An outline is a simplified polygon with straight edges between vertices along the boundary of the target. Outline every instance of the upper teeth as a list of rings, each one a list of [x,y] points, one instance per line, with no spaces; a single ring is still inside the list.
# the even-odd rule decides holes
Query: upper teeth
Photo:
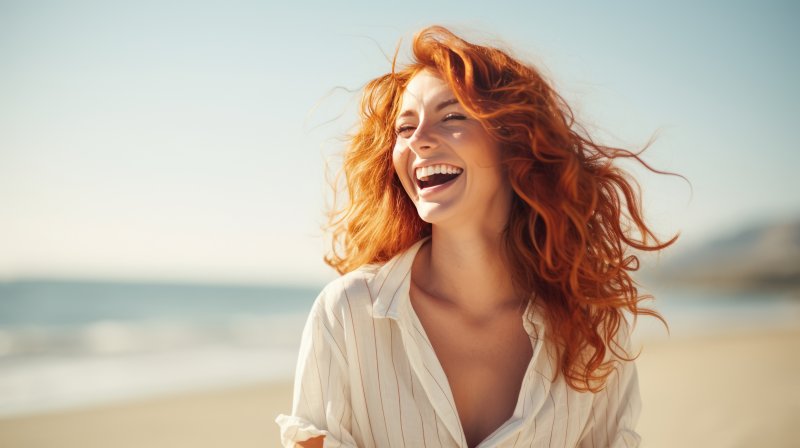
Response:
[[[460,168],[450,165],[441,164],[437,165],[433,165],[424,167],[417,168],[415,172],[417,179],[421,179],[435,174],[460,174],[463,170]]]

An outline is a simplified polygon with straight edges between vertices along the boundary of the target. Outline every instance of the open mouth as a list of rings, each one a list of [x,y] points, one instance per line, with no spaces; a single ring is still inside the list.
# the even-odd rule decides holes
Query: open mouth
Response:
[[[417,184],[418,188],[423,189],[429,188],[444,184],[452,181],[462,174],[463,169],[450,165],[446,165],[442,164],[419,168],[415,170]]]

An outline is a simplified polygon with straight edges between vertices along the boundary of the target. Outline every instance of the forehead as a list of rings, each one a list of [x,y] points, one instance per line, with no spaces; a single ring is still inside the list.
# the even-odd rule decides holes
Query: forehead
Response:
[[[403,93],[402,98],[401,110],[405,110],[415,108],[433,106],[438,101],[455,97],[452,90],[446,82],[437,74],[429,70],[423,70],[412,77]]]

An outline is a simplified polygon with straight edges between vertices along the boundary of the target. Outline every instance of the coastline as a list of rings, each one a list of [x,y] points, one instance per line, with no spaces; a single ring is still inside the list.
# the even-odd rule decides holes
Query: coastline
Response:
[[[710,447],[751,446],[789,447],[800,438],[800,387],[796,383],[795,372],[800,371],[800,358],[794,354],[800,343],[800,327],[755,329],[645,342],[643,352],[637,362],[643,406],[638,428],[645,447],[698,446]],[[191,446],[196,448],[225,446],[248,447],[278,446],[278,426],[273,422],[276,415],[290,410],[292,386],[290,379],[217,390],[184,393],[99,406],[0,419],[0,445],[30,448],[52,446],[69,447],[162,447]]]

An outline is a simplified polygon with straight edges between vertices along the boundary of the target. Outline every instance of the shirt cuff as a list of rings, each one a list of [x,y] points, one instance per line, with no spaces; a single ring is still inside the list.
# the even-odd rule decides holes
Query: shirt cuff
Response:
[[[314,424],[307,420],[299,417],[280,414],[274,421],[280,426],[281,444],[285,447],[293,448],[295,443],[305,441],[311,438],[322,436],[328,437],[329,433],[314,426]]]
[[[611,445],[613,448],[622,447],[626,448],[639,447],[641,443],[641,438],[639,434],[632,430],[622,429],[616,436],[612,444]]]

